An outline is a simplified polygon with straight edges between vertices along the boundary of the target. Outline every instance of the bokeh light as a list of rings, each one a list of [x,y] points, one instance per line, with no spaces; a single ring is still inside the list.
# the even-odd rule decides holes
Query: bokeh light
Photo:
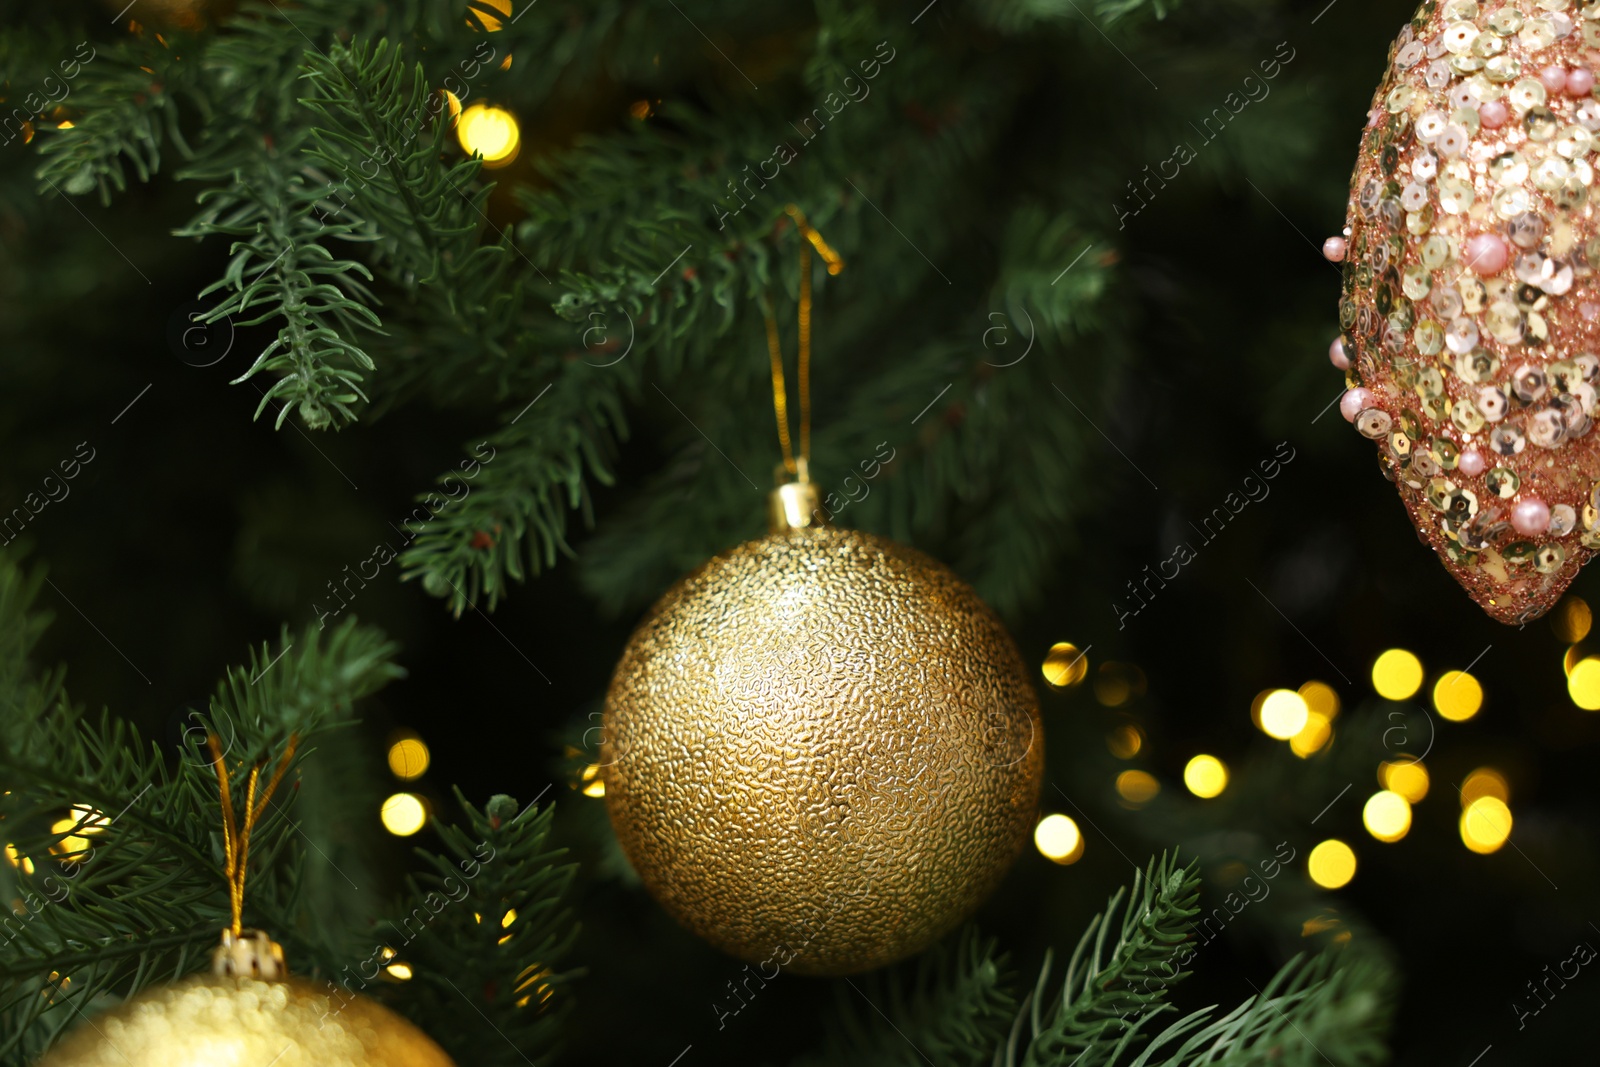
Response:
[[[1262,702],[1260,708],[1260,728],[1271,737],[1280,740],[1288,740],[1305,728],[1309,713],[1305,700],[1300,694],[1292,690],[1278,689],[1270,692]]]
[[[1488,854],[1496,851],[1508,840],[1512,827],[1512,816],[1509,808],[1504,801],[1496,797],[1486,795],[1477,798],[1465,806],[1460,819],[1460,834],[1463,842],[1469,850],[1481,854]]]
[[[509,111],[481,103],[468,106],[461,114],[457,126],[457,135],[463,149],[470,154],[477,153],[482,155],[485,167],[494,168],[507,165],[515,159],[520,147],[520,128],[514,115]]]
[[[410,965],[402,962],[397,962],[388,965],[385,970],[390,976],[398,980],[404,981],[409,980],[413,977],[413,970]]]
[[[1131,759],[1139,753],[1143,745],[1143,732],[1136,724],[1124,723],[1113,729],[1107,737],[1107,747],[1114,756],[1121,759]]]
[[[1311,680],[1300,686],[1298,692],[1305,701],[1310,712],[1321,715],[1331,722],[1340,712],[1340,702],[1336,692],[1329,684],[1316,680]]]
[[[1377,693],[1386,699],[1398,701],[1410,699],[1423,685],[1424,673],[1420,660],[1412,653],[1403,649],[1395,648],[1384,651],[1374,662],[1371,673],[1372,684]]]
[[[512,12],[511,0],[476,0],[473,12],[481,22],[485,31],[494,32],[502,29],[503,19],[482,9],[490,8],[500,16],[509,16]]]
[[[1035,826],[1034,841],[1039,852],[1048,859],[1063,865],[1074,863],[1083,855],[1084,847],[1083,838],[1075,821],[1066,815],[1057,813],[1046,816]]]
[[[1201,798],[1212,798],[1222,794],[1228,782],[1228,774],[1226,766],[1216,757],[1206,754],[1199,754],[1190,760],[1184,769],[1184,783],[1191,793]]]
[[[1574,595],[1569,595],[1562,600],[1550,614],[1550,624],[1558,639],[1564,643],[1572,644],[1583,640],[1588,634],[1592,626],[1592,611],[1584,599]]]
[[[1483,704],[1483,693],[1482,686],[1475,677],[1464,671],[1448,671],[1441,675],[1434,687],[1432,695],[1434,707],[1444,719],[1457,722],[1469,720],[1477,714]]]
[[[1406,798],[1397,792],[1386,789],[1373,794],[1363,807],[1363,824],[1371,835],[1379,841],[1387,843],[1397,842],[1407,834],[1411,825],[1411,808]]]
[[[34,873],[35,867],[33,861],[29,858],[22,856],[13,844],[6,844],[4,848],[4,854],[10,865],[21,870],[26,874],[30,875]]]
[[[1586,656],[1572,667],[1568,676],[1568,688],[1570,697],[1576,706],[1587,711],[1600,710],[1600,657]]]
[[[1356,869],[1356,857],[1349,845],[1337,839],[1327,839],[1313,848],[1307,860],[1307,872],[1313,882],[1322,888],[1337,889],[1349,883],[1354,876]]]
[[[605,782],[600,773],[601,769],[599,763],[592,763],[585,767],[582,773],[583,786],[582,791],[584,795],[595,798],[605,797]]]
[[[1464,807],[1483,797],[1492,797],[1504,803],[1509,803],[1510,797],[1509,783],[1501,772],[1491,767],[1480,767],[1469,773],[1462,785],[1460,791],[1461,802]]]
[[[409,836],[418,832],[426,824],[426,808],[419,796],[409,793],[396,793],[383,802],[381,817],[384,826],[392,834],[399,836]]]
[[[65,817],[55,820],[51,826],[51,834],[67,834],[50,847],[60,859],[75,862],[85,859],[92,844],[88,837],[102,832],[109,822],[103,814],[86,805],[74,805]]]
[[[1332,737],[1331,721],[1321,712],[1313,710],[1308,712],[1305,726],[1288,740],[1292,751],[1301,758],[1308,758],[1325,747]]]
[[[1138,770],[1127,770],[1118,775],[1116,781],[1116,789],[1123,800],[1133,805],[1140,805],[1154,798],[1160,792],[1160,783],[1149,773]]]
[[[1381,763],[1378,770],[1378,781],[1385,789],[1398,794],[1411,804],[1416,804],[1426,797],[1431,782],[1425,765],[1419,760],[1402,760]]]
[[[1067,642],[1058,642],[1051,647],[1046,656],[1041,670],[1048,684],[1057,689],[1062,689],[1077,685],[1088,675],[1088,657],[1074,645]]]
[[[1098,702],[1107,707],[1118,707],[1134,697],[1143,695],[1146,690],[1146,681],[1143,671],[1134,664],[1107,661],[1097,669],[1094,684],[1094,691]]]
[[[398,778],[405,780],[413,780],[425,774],[430,762],[430,752],[427,745],[419,738],[414,736],[405,736],[391,744],[387,754],[387,759],[390,770]]]

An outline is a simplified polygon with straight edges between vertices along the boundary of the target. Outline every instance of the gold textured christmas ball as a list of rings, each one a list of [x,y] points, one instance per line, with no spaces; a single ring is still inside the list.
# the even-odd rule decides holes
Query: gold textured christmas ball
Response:
[[[779,531],[719,555],[673,587],[640,624],[618,664],[604,711],[602,758],[607,809],[623,848],[648,889],[684,925],[722,950],[761,965],[812,974],[846,974],[880,966],[921,950],[971,913],[997,884],[1025,842],[1036,814],[1044,754],[1037,702],[1020,654],[997,618],[952,571],[915,550],[858,531],[812,527]]]
[[[453,1062],[434,1042],[413,1025],[370,999],[347,993],[331,994],[326,988],[302,979],[263,981],[253,978],[204,975],[146,990],[112,1011],[90,1016],[40,1062],[39,1067],[219,1067],[223,1065],[256,1065],[278,1067],[454,1067]]]

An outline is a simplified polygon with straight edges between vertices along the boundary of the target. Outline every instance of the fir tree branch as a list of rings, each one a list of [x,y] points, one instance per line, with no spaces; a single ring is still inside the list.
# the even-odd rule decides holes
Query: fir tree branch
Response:
[[[138,181],[147,183],[160,170],[162,145],[169,140],[182,155],[190,152],[180,129],[177,99],[190,65],[180,61],[174,43],[140,35],[113,42],[85,43],[61,57],[77,70],[76,77],[65,83],[64,105],[77,116],[69,129],[42,128],[38,146],[42,161],[36,172],[42,191],[78,196],[97,189],[102,203],[110,203],[113,193],[126,190],[125,167],[131,167]]]
[[[914,962],[881,974],[851,980],[862,988],[839,987],[839,1009],[823,1055],[798,1062],[819,1065],[924,1067],[929,1060],[944,1067],[979,1067],[1003,1038],[1017,1004],[1008,987],[1007,962],[992,939],[983,939],[970,927],[953,939],[928,951]]]
[[[418,852],[431,871],[408,880],[411,910],[404,920],[387,923],[385,936],[398,961],[412,966],[412,979],[389,990],[395,1003],[445,1047],[457,1062],[497,1067],[522,1067],[529,1062],[543,1062],[559,1048],[561,1024],[566,1014],[566,986],[576,974],[558,970],[578,931],[562,898],[577,868],[556,863],[566,851],[548,846],[554,807],[531,805],[519,811],[513,798],[494,796],[481,812],[456,791],[466,817],[465,825],[435,824],[444,845],[441,853]]]
[[[484,463],[460,502],[441,505],[438,492],[418,497],[435,514],[402,557],[404,579],[420,577],[429,594],[444,597],[457,616],[470,605],[492,610],[512,584],[555,564],[558,554],[572,552],[567,542],[568,513],[577,510],[585,522],[591,521],[589,480],[611,484],[613,440],[627,432],[621,394],[628,375],[619,369],[600,369],[578,362],[570,365],[501,429],[488,438],[489,454],[473,449]],[[455,496],[451,480],[464,481],[454,472],[439,479],[444,493]]]
[[[355,420],[354,402],[367,399],[358,384],[375,364],[352,339],[362,328],[379,329],[382,323],[368,305],[377,301],[360,279],[371,279],[371,272],[357,261],[336,258],[320,243],[324,238],[371,239],[370,227],[357,218],[327,221],[326,178],[296,160],[299,144],[289,144],[281,150],[265,149],[236,173],[230,186],[205,190],[198,198],[204,209],[178,233],[183,236],[226,235],[245,238],[232,243],[226,275],[201,291],[201,298],[223,291],[229,295],[201,317],[207,323],[235,317],[236,328],[282,318],[278,335],[235,382],[244,382],[263,372],[282,375],[263,393],[256,417],[275,399],[282,403],[274,424],[278,427],[296,409],[307,426],[317,430]]]

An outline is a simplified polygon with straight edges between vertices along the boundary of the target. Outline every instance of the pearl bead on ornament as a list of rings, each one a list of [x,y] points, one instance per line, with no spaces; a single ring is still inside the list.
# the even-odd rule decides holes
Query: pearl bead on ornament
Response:
[[[1334,236],[1326,239],[1322,247],[1323,254],[1328,261],[1336,263],[1341,262],[1345,259],[1347,247],[1346,238],[1339,236]]]
[[[1509,253],[1505,240],[1497,234],[1476,234],[1468,240],[1466,250],[1467,265],[1476,273],[1486,277],[1498,273],[1505,267]]]
[[[1595,85],[1594,73],[1586,69],[1579,68],[1571,71],[1567,74],[1565,89],[1568,95],[1576,97],[1581,97],[1589,95]]]
[[[1532,536],[1544,533],[1548,529],[1550,522],[1550,508],[1539,498],[1528,498],[1519,502],[1512,511],[1512,525],[1517,532],[1526,536]]]
[[[1359,413],[1373,405],[1374,396],[1371,391],[1363,387],[1355,387],[1346,391],[1340,402],[1340,412],[1347,422],[1353,422]]]
[[[1568,75],[1566,69],[1559,65],[1551,65],[1543,69],[1538,76],[1540,81],[1548,92],[1553,93],[1562,92],[1566,87]]]
[[[1329,360],[1337,369],[1348,370],[1351,365],[1349,358],[1344,349],[1342,338],[1335,338],[1329,348]]]
[[[1487,101],[1479,109],[1480,122],[1482,126],[1492,129],[1498,128],[1503,125],[1509,116],[1508,110],[1505,104],[1499,101]]]
[[[1477,450],[1466,450],[1461,452],[1458,461],[1459,468],[1464,475],[1471,476],[1477,476],[1483,472],[1485,465],[1484,457]]]

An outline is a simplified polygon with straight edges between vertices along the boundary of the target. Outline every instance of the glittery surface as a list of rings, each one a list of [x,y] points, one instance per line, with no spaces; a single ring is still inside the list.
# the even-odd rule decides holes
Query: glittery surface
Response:
[[[298,979],[274,982],[206,975],[148,989],[116,1009],[89,1017],[41,1061],[38,1067],[218,1067],[240,1065],[283,1067],[454,1067],[451,1059],[417,1028],[368,998],[340,999],[327,997],[325,987]]]
[[[1592,199],[1600,119],[1592,74],[1600,65],[1600,5],[1543,0],[1480,4],[1474,0],[1429,0],[1396,40],[1364,134],[1352,185],[1340,320],[1345,351],[1353,359],[1346,384],[1371,391],[1350,404],[1357,430],[1377,443],[1384,474],[1396,483],[1420,535],[1482,608],[1501,621],[1518,624],[1548,611],[1600,543],[1594,499],[1600,472],[1600,435],[1591,433],[1600,380],[1600,241]],[[1513,526],[1514,509],[1525,500],[1547,504],[1550,519]]]
[[[948,569],[914,550],[859,532],[826,528],[774,534],[718,556],[669,591],[635,632],[617,668],[604,713],[606,803],[621,844],[649,890],[682,923],[717,947],[748,960],[801,973],[847,973],[876,967],[918,951],[966,917],[994,887],[1026,841],[1036,814],[1044,751],[1036,698],[1018,651],[992,612]]]

